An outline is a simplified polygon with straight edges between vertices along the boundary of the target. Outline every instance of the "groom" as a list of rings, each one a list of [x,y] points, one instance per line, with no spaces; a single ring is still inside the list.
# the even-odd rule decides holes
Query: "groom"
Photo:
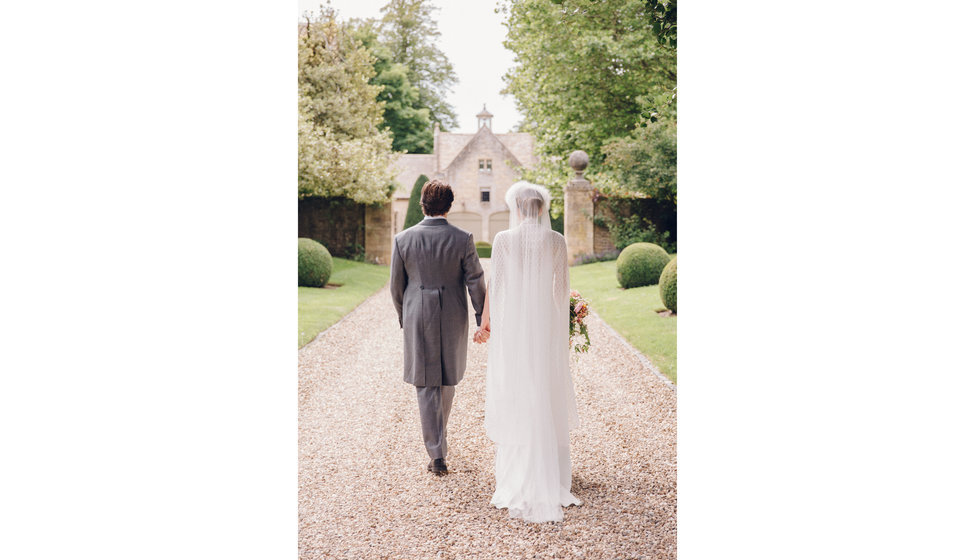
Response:
[[[437,180],[429,180],[422,188],[420,201],[425,218],[417,225],[407,229],[395,236],[391,264],[390,290],[403,332],[404,344],[404,381],[416,386],[424,444],[431,459],[427,469],[439,476],[448,472],[445,460],[447,453],[446,429],[454,395],[454,387],[462,378],[465,369],[468,337],[466,294],[468,290],[476,316],[476,325],[480,326],[485,294],[484,274],[477,255],[472,234],[449,224],[445,217],[455,199],[450,185]]]

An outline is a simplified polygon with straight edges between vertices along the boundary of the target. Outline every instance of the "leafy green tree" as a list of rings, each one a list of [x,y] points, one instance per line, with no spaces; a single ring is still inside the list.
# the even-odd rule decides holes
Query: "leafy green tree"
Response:
[[[429,109],[430,118],[444,130],[458,126],[457,115],[444,94],[459,81],[446,55],[435,44],[435,40],[441,35],[433,18],[434,7],[426,0],[390,0],[382,9],[380,41],[390,49],[393,62],[403,64],[407,69],[407,77],[410,84],[418,89],[420,98],[416,107]]]
[[[521,127],[535,135],[540,163],[536,169],[523,171],[522,178],[550,187],[553,195],[552,216],[563,213],[561,190],[573,173],[567,164],[568,155],[575,149],[585,150],[591,159],[587,175],[601,195],[628,203],[633,198],[653,198],[634,207],[641,213],[634,215],[631,222],[616,225],[633,236],[664,237],[669,230],[673,241],[676,237],[676,0],[616,0],[598,3],[591,0],[510,0],[503,5],[508,32],[505,45],[514,52],[517,65],[507,73],[505,93],[513,94],[525,119]]]
[[[351,22],[354,36],[371,52],[375,60],[374,64],[375,76],[370,80],[370,84],[383,86],[376,99],[384,104],[383,122],[378,127],[390,130],[392,135],[392,148],[396,151],[404,151],[410,153],[431,153],[433,140],[432,127],[429,110],[421,105],[420,91],[410,82],[408,67],[403,64],[394,62],[391,47],[378,41],[380,24],[377,20],[368,19]]]
[[[657,35],[660,44],[673,49],[677,49],[677,0],[646,0],[647,7],[650,14],[651,22],[654,31]]]
[[[406,229],[419,223],[424,217],[420,203],[422,186],[429,180],[425,174],[418,176],[411,192],[410,196],[403,229]]]
[[[374,74],[371,55],[336,18],[336,12],[328,6],[322,6],[316,18],[309,18],[298,40],[298,159],[298,196],[342,196],[361,203],[384,202],[390,198],[394,176],[391,136],[377,127],[382,120],[383,106],[375,100],[383,88],[369,83]]]
[[[676,50],[660,45],[653,21],[654,15],[647,0],[620,0],[604,2],[589,0],[511,0],[501,8],[506,14],[507,37],[504,45],[515,53],[516,66],[507,72],[505,93],[513,94],[519,109],[526,119],[524,128],[535,135],[540,155],[565,158],[575,149],[586,150],[596,168],[601,168],[603,156],[602,146],[611,139],[628,136],[638,124],[651,119],[653,110],[676,85]]]
[[[641,193],[676,208],[677,196],[676,163],[677,152],[676,147],[677,124],[674,119],[662,119],[636,128],[630,136],[613,140],[604,145],[606,172],[628,191]]]

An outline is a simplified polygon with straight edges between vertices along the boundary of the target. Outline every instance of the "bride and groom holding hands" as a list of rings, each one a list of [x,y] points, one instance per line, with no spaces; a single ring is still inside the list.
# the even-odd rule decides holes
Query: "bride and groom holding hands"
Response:
[[[569,430],[579,425],[569,367],[568,324],[569,286],[565,237],[551,230],[548,212],[551,197],[545,188],[522,181],[513,185],[505,196],[510,212],[510,227],[495,237],[487,286],[471,234],[448,223],[446,216],[455,198],[451,186],[433,179],[423,186],[420,200],[425,219],[395,236],[393,245],[390,288],[404,338],[404,380],[416,387],[424,443],[431,460],[427,470],[436,474],[447,474],[447,426],[455,390],[465,371],[468,339],[467,292],[471,300],[478,328],[472,341],[489,344],[486,379],[485,427],[495,446],[495,490],[490,504],[509,510],[510,516],[536,522],[563,520],[563,506],[582,504],[571,492]]]

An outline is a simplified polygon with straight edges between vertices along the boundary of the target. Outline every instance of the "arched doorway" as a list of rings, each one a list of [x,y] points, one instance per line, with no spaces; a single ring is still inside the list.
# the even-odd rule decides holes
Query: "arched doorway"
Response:
[[[494,240],[496,234],[509,228],[509,212],[505,211],[492,214],[489,219],[490,243]]]
[[[447,216],[448,222],[453,225],[473,234],[475,242],[482,240],[482,218],[478,213],[464,212],[450,212]]]

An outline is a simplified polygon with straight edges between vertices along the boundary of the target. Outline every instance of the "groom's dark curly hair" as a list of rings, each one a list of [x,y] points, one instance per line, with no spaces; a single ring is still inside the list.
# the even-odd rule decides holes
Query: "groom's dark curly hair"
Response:
[[[426,182],[422,188],[420,201],[424,214],[430,216],[434,216],[446,214],[450,208],[454,200],[454,196],[451,186],[441,181],[433,179]]]

